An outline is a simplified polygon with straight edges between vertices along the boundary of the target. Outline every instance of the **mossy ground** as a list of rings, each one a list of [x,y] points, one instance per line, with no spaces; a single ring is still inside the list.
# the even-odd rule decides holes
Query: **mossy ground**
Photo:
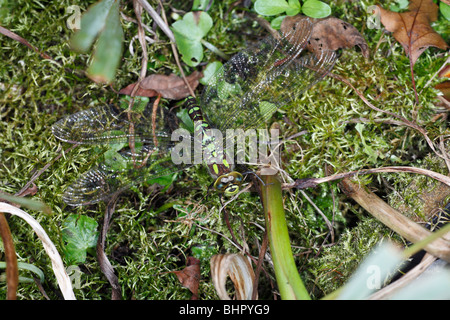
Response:
[[[1,25],[18,34],[60,63],[42,59],[38,54],[13,40],[1,35],[0,68],[0,189],[13,195],[28,182],[32,175],[54,159],[68,145],[60,142],[51,134],[51,125],[63,116],[85,109],[100,102],[117,100],[117,95],[108,87],[95,84],[83,75],[90,56],[72,53],[67,45],[71,32],[66,25],[66,7],[79,4],[83,12],[87,7],[86,2],[70,0],[48,2],[2,0],[0,13]],[[151,192],[151,188],[139,186],[121,196],[108,234],[106,251],[118,275],[124,299],[190,299],[189,291],[181,287],[175,275],[166,272],[183,269],[187,256],[193,254],[193,248],[202,248],[201,263],[200,299],[217,299],[209,274],[209,258],[214,253],[237,252],[228,240],[215,232],[229,236],[220,208],[219,198],[213,194],[205,197],[211,180],[204,167],[195,167],[180,175],[172,187],[166,192]],[[410,165],[430,152],[422,136],[412,129],[379,121],[389,117],[372,110],[345,84],[328,77],[310,90],[298,101],[273,117],[281,122],[283,136],[288,137],[302,130],[308,130],[307,134],[285,143],[283,167],[292,178],[315,177],[323,176],[327,166],[337,172],[392,165]],[[437,91],[432,88],[438,79],[424,87],[445,60],[444,52],[430,48],[420,58],[414,68],[420,103],[415,105],[408,59],[395,39],[381,30],[367,29],[365,8],[374,1],[331,2],[333,15],[352,24],[363,34],[369,45],[371,56],[366,61],[357,49],[344,50],[333,72],[347,79],[377,107],[412,119],[413,110],[418,124],[427,130],[432,140],[448,131],[446,120],[433,121]],[[336,183],[304,192],[330,220],[334,217],[336,232],[336,246],[322,248],[320,255],[316,255],[328,231],[325,223],[301,192],[286,191],[285,202],[289,229],[298,267],[308,287],[316,298],[341,286],[370,248],[381,239],[393,234],[340,193]],[[54,163],[35,182],[39,191],[33,198],[47,203],[54,212],[50,216],[37,212],[30,212],[45,228],[62,254],[61,223],[69,214],[76,213],[91,216],[101,223],[105,209],[104,204],[74,209],[65,205],[60,198],[64,189],[96,162],[89,148],[81,145]],[[225,16],[231,1],[217,1],[209,12],[215,23],[206,39],[227,54],[233,54],[263,33],[263,29],[238,11]],[[257,193],[245,193],[227,207],[232,217],[232,225],[240,241],[247,244],[252,254],[257,255],[265,221]],[[9,220],[19,261],[31,263],[43,270],[46,276],[44,288],[52,299],[60,298],[49,260],[39,240],[26,223],[12,216]],[[82,270],[81,287],[74,292],[79,299],[110,299],[110,288],[94,256],[88,256],[87,262],[79,266]],[[124,56],[113,87],[117,90],[137,80],[140,69],[140,52],[134,40],[135,56],[128,51],[130,40],[136,33],[136,25],[123,20],[125,35]],[[178,73],[169,44],[164,42],[149,46],[149,73]],[[391,174],[360,178],[361,183],[369,183],[385,197],[387,181],[401,190],[414,178]],[[173,204],[187,208],[191,203],[202,204],[193,219],[202,227],[188,225],[189,220],[175,222],[180,213]],[[18,293],[20,299],[45,299],[35,284],[21,284]],[[450,27],[441,16],[435,27],[448,43]],[[191,6],[182,1],[171,1],[164,8],[170,17],[170,7],[189,11]],[[123,2],[123,13],[133,18],[132,4]],[[271,298],[270,286],[262,287],[260,298]],[[204,61],[220,60],[207,50]],[[0,283],[0,298],[5,298],[5,285]],[[151,25],[151,19],[144,13],[144,23]],[[160,31],[156,30],[161,39],[167,39]],[[187,74],[194,70],[184,67]],[[268,282],[262,274],[263,284]]]

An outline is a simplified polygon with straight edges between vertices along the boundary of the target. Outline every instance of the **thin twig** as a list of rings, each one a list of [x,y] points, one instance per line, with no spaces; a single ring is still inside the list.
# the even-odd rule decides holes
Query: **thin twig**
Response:
[[[449,186],[450,186],[450,177],[441,174],[433,171],[421,168],[414,167],[398,166],[394,166],[390,167],[383,167],[370,169],[366,169],[337,174],[325,177],[319,178],[311,178],[299,179],[293,183],[284,184],[283,187],[285,189],[294,188],[303,189],[312,187],[316,187],[318,184],[351,177],[353,176],[377,173],[393,173],[406,172],[425,175],[429,177],[439,181]]]
[[[177,66],[188,89],[190,94],[192,97],[196,97],[196,96],[186,77],[181,65],[179,58],[177,49],[175,43],[175,39],[173,35],[172,33],[172,35],[173,39],[169,37],[171,41],[171,46],[172,50]],[[164,22],[168,29],[168,22],[164,10],[162,10],[162,14],[164,21]],[[163,7],[161,0],[159,0],[159,2],[162,9]],[[144,0],[138,0],[141,1],[146,1]]]
[[[0,33],[12,39],[17,41],[31,49],[38,53],[42,58],[54,61],[57,62],[54,59],[44,52],[42,52],[38,49],[32,45],[26,40],[20,36],[13,32],[1,26],[0,27]]]
[[[97,243],[96,252],[97,250],[97,257],[99,264],[101,270],[107,279],[110,284],[112,288],[112,300],[121,300],[121,291],[120,286],[118,282],[118,278],[114,272],[114,270],[109,260],[104,251],[105,245],[106,237],[110,224],[112,216],[114,212],[119,193],[115,193],[112,197],[107,206],[104,217],[103,225],[100,232]]]
[[[149,13],[152,18],[166,35],[170,40],[171,42],[175,42],[175,39],[173,33],[168,26],[167,21],[164,21],[148,2],[145,0],[137,0],[144,9]],[[163,16],[165,15],[164,10],[162,10]]]

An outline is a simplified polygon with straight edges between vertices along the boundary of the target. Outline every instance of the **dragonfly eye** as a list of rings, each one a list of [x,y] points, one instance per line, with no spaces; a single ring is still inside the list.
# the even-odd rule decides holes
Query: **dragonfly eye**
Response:
[[[239,186],[237,185],[231,185],[226,188],[224,192],[225,196],[232,196],[238,193],[239,191]]]

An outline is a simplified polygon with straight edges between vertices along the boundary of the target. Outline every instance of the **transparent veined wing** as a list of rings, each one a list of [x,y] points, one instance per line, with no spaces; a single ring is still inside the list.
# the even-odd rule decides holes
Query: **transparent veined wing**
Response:
[[[229,128],[249,129],[258,127],[264,122],[279,108],[302,94],[329,72],[334,65],[336,54],[331,51],[323,51],[317,54],[302,52],[311,35],[312,23],[306,19],[300,21],[293,30],[277,39],[271,36],[264,39],[256,46],[240,52],[231,58],[212,78],[209,84],[203,91],[200,104],[209,122],[215,127],[222,130]]]
[[[81,175],[75,182],[66,189],[62,199],[68,204],[74,206],[93,204],[111,197],[114,193],[123,191],[134,185],[138,184],[144,181],[151,182],[155,179],[163,177],[184,169],[190,166],[185,164],[175,164],[172,160],[170,152],[160,152],[156,153],[148,146],[144,146],[142,149],[133,153],[129,150],[123,151],[114,155]]]
[[[61,140],[70,143],[93,144],[120,144],[119,149],[126,146],[133,146],[133,148],[125,148],[119,152],[114,149],[106,151],[104,155],[104,161],[81,175],[64,193],[63,200],[71,206],[92,204],[107,199],[115,193],[125,190],[134,184],[162,177],[186,168],[188,164],[174,164],[170,153],[178,141],[172,141],[171,132],[178,127],[177,119],[172,116],[163,109],[154,111],[149,103],[144,109],[134,112],[128,112],[114,105],[103,105],[84,110],[60,120],[52,126],[52,130],[54,135]]]
[[[170,141],[170,134],[177,126],[177,121],[175,117],[169,113],[163,108],[158,108],[155,112],[151,104],[147,104],[142,110],[129,112],[113,104],[109,105],[100,105],[68,116],[55,123],[52,127],[53,134],[60,140],[71,143],[92,144],[102,144],[129,143],[130,141],[146,143],[152,143],[161,142],[161,146]]]

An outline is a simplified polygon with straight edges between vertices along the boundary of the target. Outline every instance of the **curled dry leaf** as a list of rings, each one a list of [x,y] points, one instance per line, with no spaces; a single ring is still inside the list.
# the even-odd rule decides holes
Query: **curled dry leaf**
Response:
[[[240,254],[222,254],[218,255],[214,255],[210,260],[211,272],[213,283],[219,296],[223,300],[231,300],[227,293],[225,285],[226,283],[227,276],[230,276],[235,288],[237,300],[250,300],[252,296],[253,286],[255,279],[255,274],[247,258]]]
[[[355,46],[360,47],[362,53],[365,58],[368,58],[369,52],[367,43],[363,37],[355,27],[348,23],[340,19],[333,17],[318,19],[312,19],[302,15],[291,16],[286,17],[281,24],[281,31],[284,35],[294,29],[297,23],[304,19],[311,19],[313,25],[310,39],[306,48],[312,52],[319,52],[323,50],[330,50],[334,51],[343,48],[351,48]]]
[[[379,6],[381,22],[389,32],[393,32],[393,36],[403,47],[410,60],[413,66],[418,58],[428,47],[433,46],[445,50],[448,46],[441,36],[433,30],[430,23],[438,19],[438,6],[431,0],[411,0],[407,12],[398,13],[386,10]]]
[[[143,79],[138,85],[139,86],[135,94],[136,96],[151,97],[157,96],[159,94],[164,98],[175,100],[179,100],[189,96],[190,92],[183,78],[179,77],[174,74],[167,75],[153,74]],[[193,91],[199,85],[199,79],[203,76],[201,72],[195,71],[186,78]],[[136,83],[133,83],[124,88],[119,91],[120,94],[130,95],[132,92]]]
[[[182,286],[188,289],[192,292],[193,295],[190,300],[194,300],[198,299],[198,292],[200,276],[200,260],[193,257],[188,257],[187,262],[187,266],[183,269],[179,271],[172,271],[176,275]]]
[[[64,299],[69,300],[76,300],[72,287],[72,283],[70,278],[67,273],[62,260],[55,246],[45,231],[39,223],[30,215],[24,211],[6,203],[0,201],[0,212],[9,213],[19,217],[26,221],[32,228],[38,237],[42,242],[43,246],[51,261],[53,270],[55,274],[56,279],[61,290],[63,295]]]

